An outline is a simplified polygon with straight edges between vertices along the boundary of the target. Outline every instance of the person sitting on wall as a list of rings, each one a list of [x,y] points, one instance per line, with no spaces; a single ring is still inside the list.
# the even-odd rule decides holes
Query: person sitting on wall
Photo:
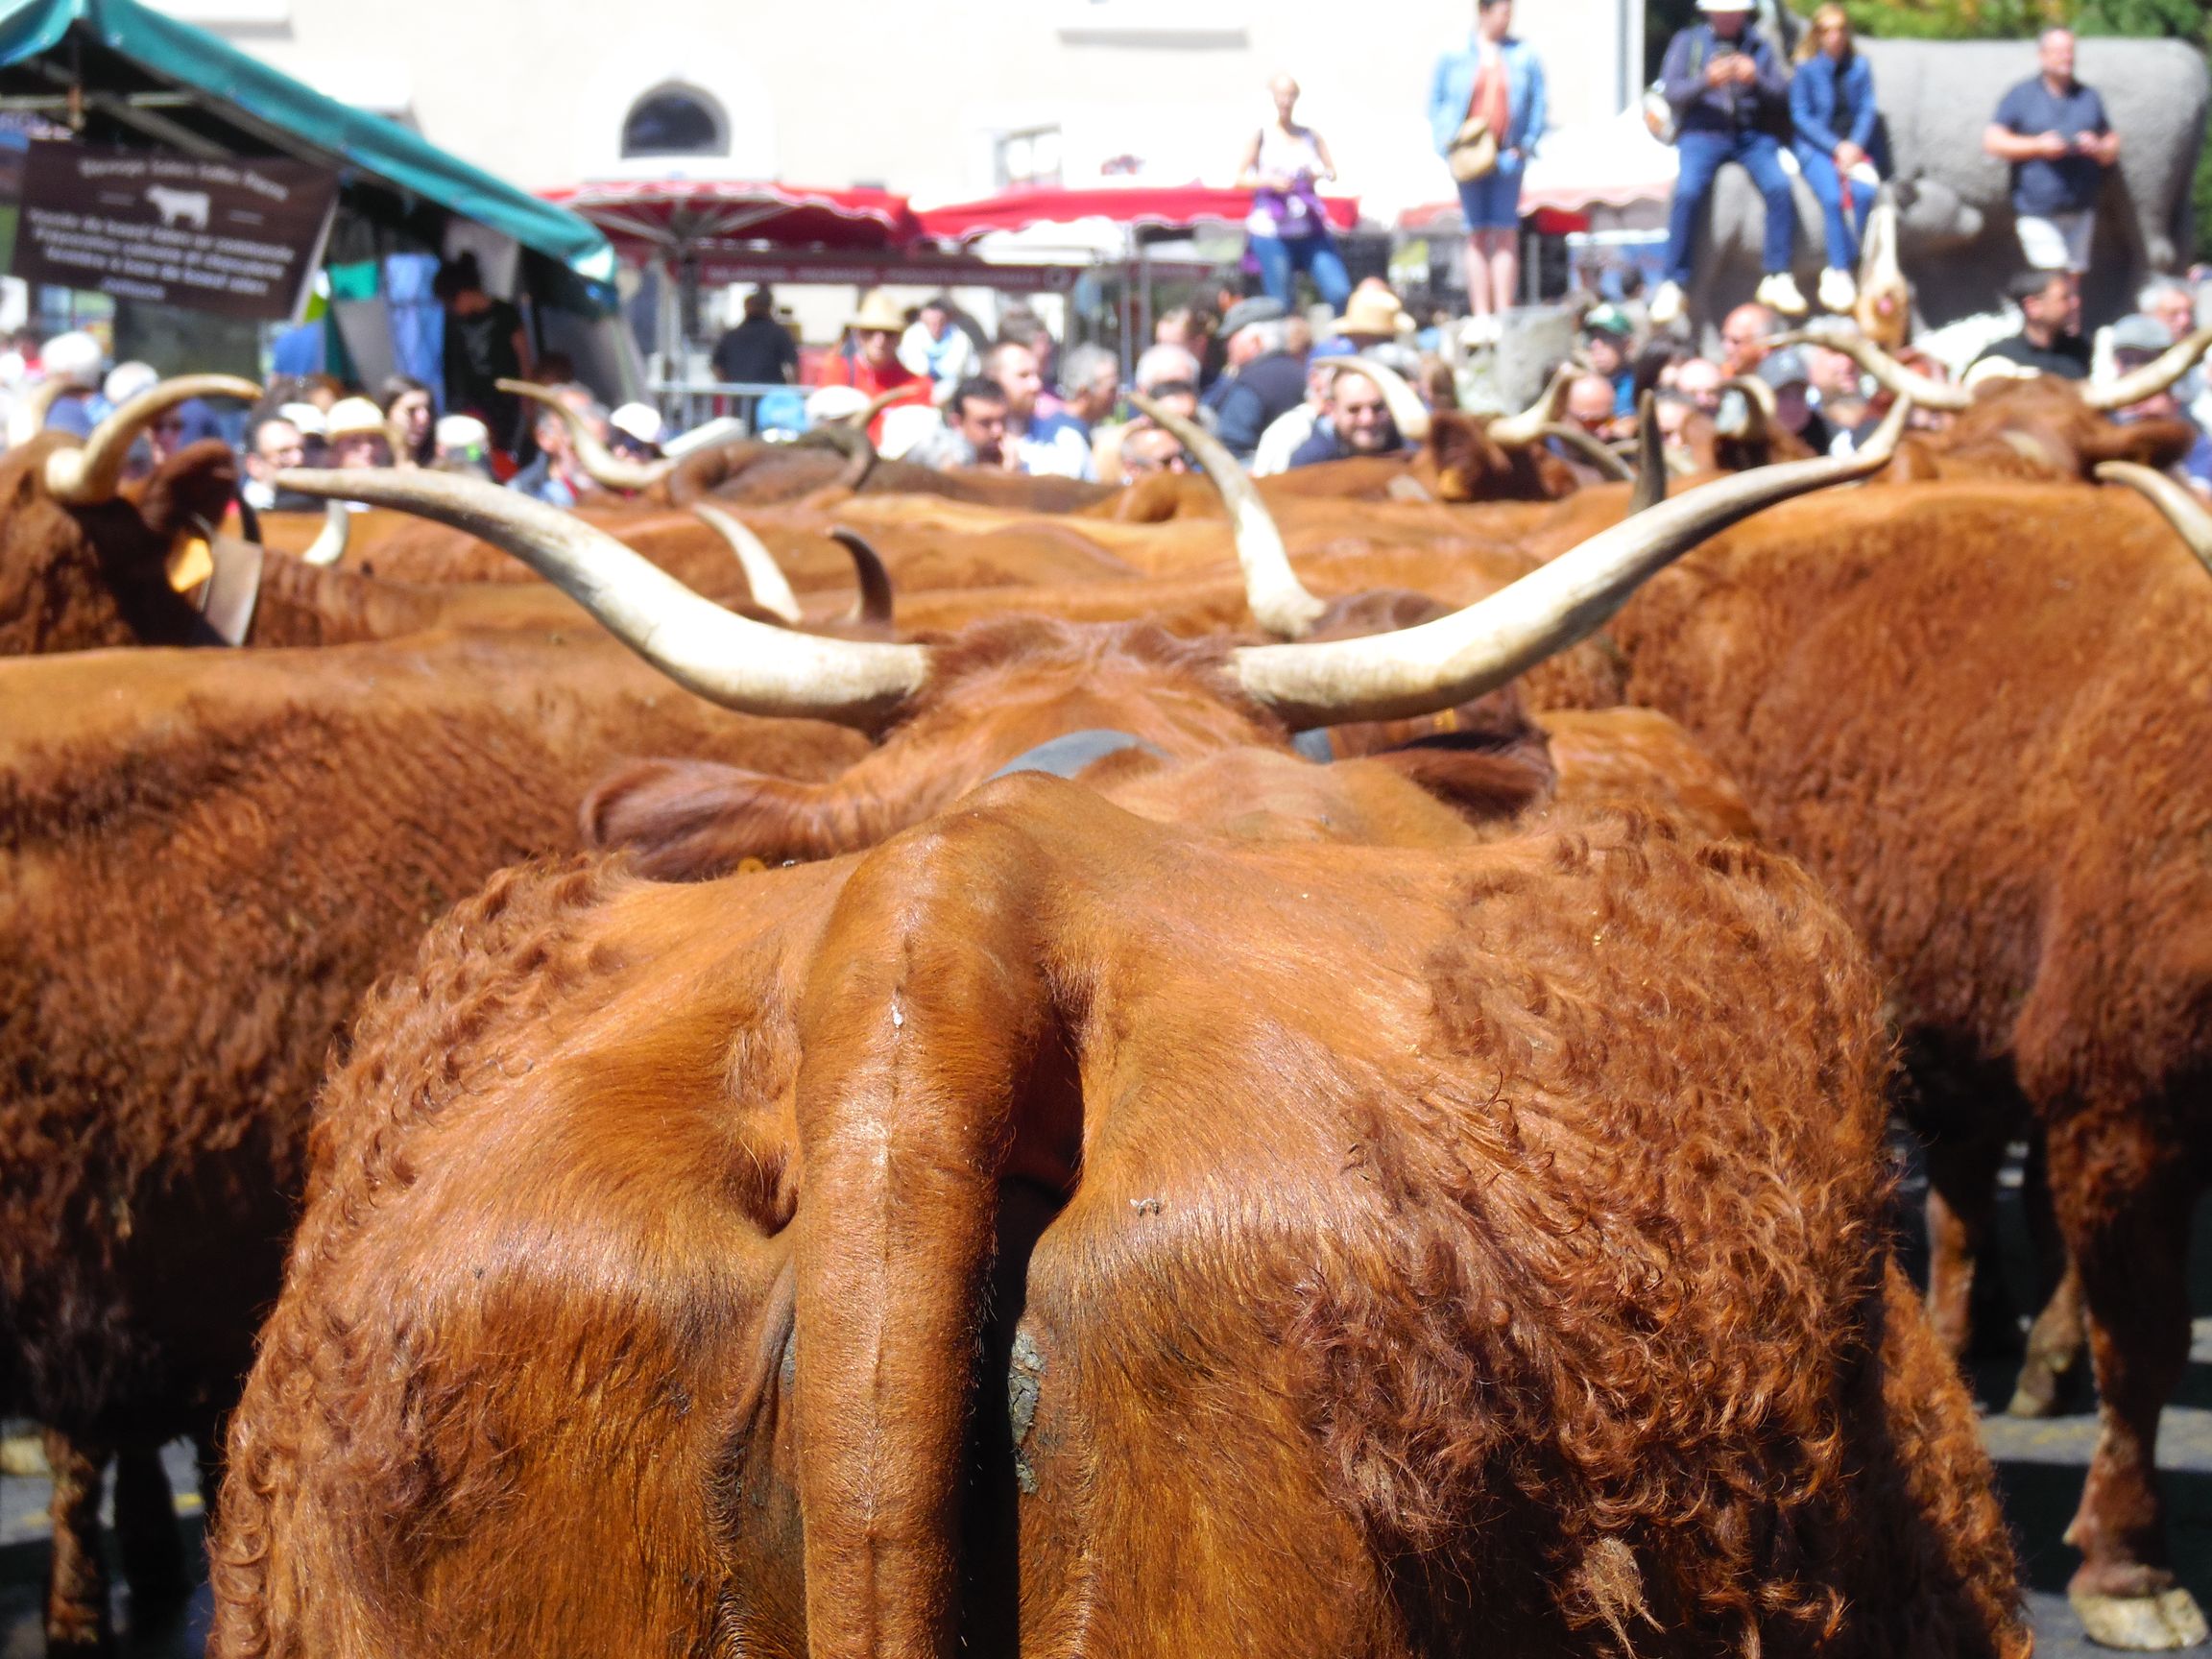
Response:
[[[1789,73],[1778,53],[1751,24],[1754,0],[1697,0],[1705,20],[1676,34],[1666,51],[1661,77],[1664,95],[1674,114],[1679,171],[1670,212],[1665,281],[1651,301],[1649,315],[1653,327],[1669,327],[1683,316],[1698,217],[1723,163],[1735,160],[1748,171],[1765,203],[1766,220],[1758,301],[1788,316],[1802,317],[1810,310],[1790,271],[1795,223],[1789,180],[1781,164],[1781,144],[1775,132],[1787,119]]]

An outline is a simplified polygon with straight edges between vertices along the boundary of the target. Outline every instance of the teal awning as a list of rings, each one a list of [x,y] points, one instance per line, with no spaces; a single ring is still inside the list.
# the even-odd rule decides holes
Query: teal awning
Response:
[[[592,285],[613,282],[615,255],[601,232],[583,218],[539,199],[441,150],[402,126],[333,100],[206,33],[131,0],[0,0],[0,108],[67,110],[76,86],[87,133],[109,132],[128,141],[159,144],[199,156],[287,155],[337,170],[346,188],[380,186],[405,205],[423,201],[505,235]]]

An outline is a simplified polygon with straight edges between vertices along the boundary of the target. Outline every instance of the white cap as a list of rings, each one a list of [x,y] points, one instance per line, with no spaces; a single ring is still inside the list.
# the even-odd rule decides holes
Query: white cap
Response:
[[[805,411],[810,424],[818,425],[854,414],[866,408],[870,401],[868,395],[854,387],[844,386],[829,386],[817,389],[805,399]]]
[[[133,360],[118,365],[108,373],[102,388],[103,395],[110,404],[119,406],[142,392],[158,383],[161,375],[150,364]]]
[[[615,409],[610,417],[610,424],[641,444],[653,445],[659,442],[662,429],[661,416],[656,408],[643,402],[629,402]]]
[[[53,336],[40,349],[41,367],[48,377],[64,380],[81,389],[90,391],[98,386],[105,355],[99,344],[90,334],[77,329]]]
[[[457,414],[443,417],[435,423],[434,434],[436,445],[441,452],[458,452],[489,447],[490,433],[482,421],[472,416]]]
[[[283,419],[291,422],[303,436],[322,437],[326,433],[326,421],[324,412],[315,404],[302,401],[281,405],[276,413]]]

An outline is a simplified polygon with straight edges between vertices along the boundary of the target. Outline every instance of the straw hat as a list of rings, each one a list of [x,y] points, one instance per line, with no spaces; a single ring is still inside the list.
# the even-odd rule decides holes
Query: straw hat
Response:
[[[887,330],[895,334],[902,333],[907,325],[902,312],[880,289],[874,289],[862,295],[857,310],[847,325],[850,330]]]
[[[1335,323],[1336,334],[1340,337],[1350,335],[1391,340],[1411,321],[1394,295],[1372,288],[1361,288],[1354,292],[1343,314]]]
[[[325,435],[331,440],[359,435],[383,435],[387,432],[386,417],[370,398],[357,397],[341,399],[328,411],[325,424]]]

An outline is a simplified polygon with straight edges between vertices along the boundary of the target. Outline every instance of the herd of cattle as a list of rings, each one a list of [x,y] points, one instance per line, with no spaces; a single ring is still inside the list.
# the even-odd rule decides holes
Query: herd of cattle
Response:
[[[1493,421],[1400,406],[1422,449],[1250,482],[1192,430],[1211,473],[1117,491],[878,462],[856,430],[615,473],[623,502],[570,515],[437,472],[291,473],[291,489],[367,505],[218,536],[233,459],[207,444],[119,484],[133,431],[179,398],[250,385],[168,381],[78,441],[41,436],[0,462],[0,1413],[40,1423],[56,1481],[49,1647],[88,1651],[110,1640],[97,1515],[110,1463],[122,1565],[139,1599],[186,1580],[157,1447],[192,1436],[207,1478],[215,1654],[1624,1654],[2025,1655],[2016,1566],[1961,1378],[2003,1148],[2032,1139],[2056,1219],[2052,1294],[2032,1326],[2016,1411],[2047,1410],[2086,1347],[2103,1431],[2076,1519],[2073,1602],[2097,1640],[2148,1648],[2202,1640],[2203,1620],[2166,1566],[2154,1438],[2190,1336],[2183,1257],[2212,1116],[2212,529],[2163,476],[2187,430],[2113,422],[2058,381],[1998,381],[1934,431],[1906,431],[1908,397],[1856,458],[1812,459],[1758,416],[1593,482],[1547,444],[1544,408]],[[1899,1272],[1885,1128],[1897,1111],[1928,1142],[1928,1296]]]

